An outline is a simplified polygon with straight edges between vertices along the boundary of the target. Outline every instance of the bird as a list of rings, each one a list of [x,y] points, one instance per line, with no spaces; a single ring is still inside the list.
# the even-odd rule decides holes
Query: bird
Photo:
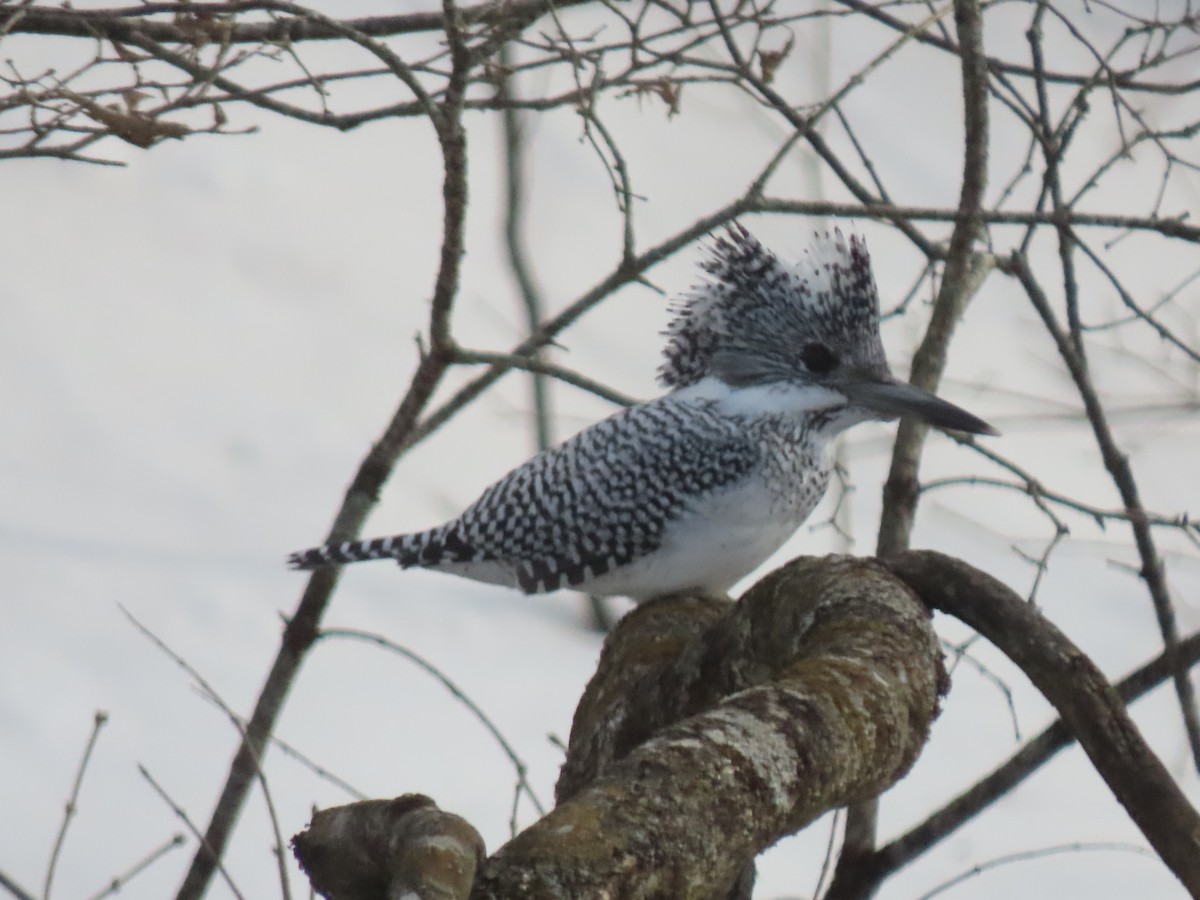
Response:
[[[709,242],[699,284],[673,303],[658,378],[665,394],[622,410],[529,459],[488,488],[455,519],[421,532],[327,544],[290,555],[290,567],[303,570],[379,558],[539,594],[569,587],[598,596],[625,596],[638,601],[687,591],[720,596],[766,560],[796,532],[824,494],[832,469],[830,440],[856,423],[908,416],[954,431],[990,435],[999,433],[979,417],[891,375],[881,340],[879,296],[865,240],[855,233],[817,232],[795,263],[785,263],[737,222]]]

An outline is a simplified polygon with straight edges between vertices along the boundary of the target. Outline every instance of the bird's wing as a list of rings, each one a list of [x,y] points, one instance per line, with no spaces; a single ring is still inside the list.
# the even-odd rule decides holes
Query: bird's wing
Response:
[[[513,567],[520,588],[531,593],[572,586],[633,561],[659,548],[664,526],[688,511],[695,501],[742,479],[755,467],[759,450],[740,427],[702,403],[679,401],[669,396],[627,409],[580,432],[564,444],[538,455],[486,490],[460,517],[438,529],[447,561],[464,562],[491,561]]]

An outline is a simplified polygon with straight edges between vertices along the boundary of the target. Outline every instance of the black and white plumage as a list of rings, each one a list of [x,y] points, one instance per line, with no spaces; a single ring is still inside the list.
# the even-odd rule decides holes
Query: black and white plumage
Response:
[[[535,593],[570,587],[601,595],[623,595],[638,599],[685,590],[721,593],[760,564],[797,530],[824,493],[831,469],[824,449],[832,436],[861,421],[914,415],[940,426],[979,433],[994,433],[990,426],[961,409],[891,378],[879,334],[879,303],[865,243],[858,236],[818,235],[800,263],[789,267],[737,225],[717,241],[703,267],[709,278],[677,303],[658,377],[670,393],[613,415],[526,462],[490,487],[456,519],[424,532],[329,545],[293,554],[290,565],[303,569],[368,559],[395,558],[403,567],[422,566]]]

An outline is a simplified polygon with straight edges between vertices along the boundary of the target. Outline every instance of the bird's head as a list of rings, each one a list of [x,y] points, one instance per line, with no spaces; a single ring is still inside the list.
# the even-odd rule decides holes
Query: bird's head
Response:
[[[658,377],[666,387],[682,388],[712,376],[733,388],[772,385],[824,388],[839,396],[841,428],[862,420],[912,416],[933,425],[971,433],[996,434],[995,429],[977,417],[921,389],[895,379],[888,366],[879,332],[880,311],[878,295],[864,239],[856,235],[818,234],[797,264],[788,267],[738,224],[714,242],[711,255],[701,266],[709,278],[676,304]]]

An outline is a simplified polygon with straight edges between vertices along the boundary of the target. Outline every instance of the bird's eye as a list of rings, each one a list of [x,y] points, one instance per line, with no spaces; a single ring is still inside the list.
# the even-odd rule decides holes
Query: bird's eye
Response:
[[[829,372],[837,366],[839,360],[836,354],[826,345],[819,343],[810,343],[800,349],[800,359],[810,372],[816,374],[824,374]]]

